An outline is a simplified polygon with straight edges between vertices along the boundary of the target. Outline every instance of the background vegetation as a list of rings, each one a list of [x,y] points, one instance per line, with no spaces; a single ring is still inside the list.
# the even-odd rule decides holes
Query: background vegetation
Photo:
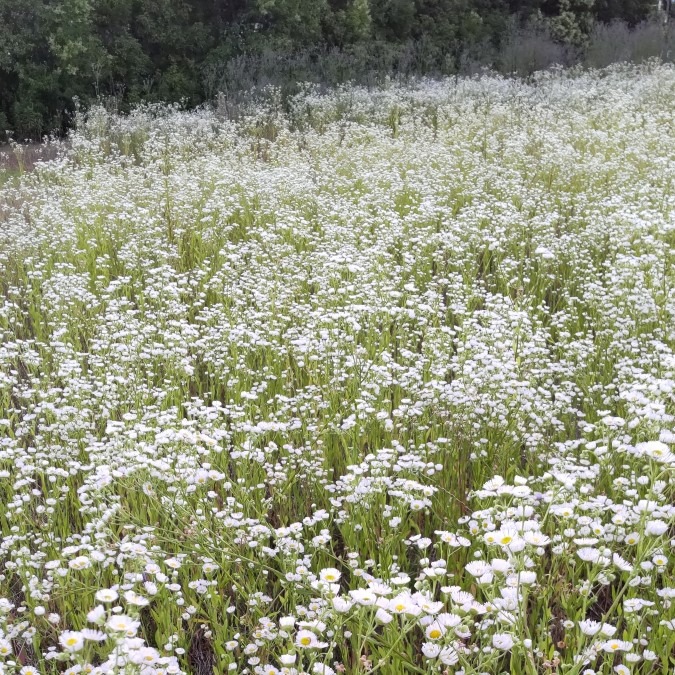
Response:
[[[111,98],[117,108],[126,109],[141,101],[184,101],[188,105],[198,104],[223,91],[231,98],[269,84],[292,91],[298,82],[309,81],[333,85],[352,80],[365,85],[388,76],[467,74],[486,66],[505,72],[528,73],[556,62],[568,65],[582,60],[594,66],[625,59],[640,60],[652,56],[671,59],[673,39],[663,27],[665,4],[659,13],[656,0],[230,0],[5,0],[0,0],[0,133],[10,131],[16,139],[35,138],[67,127],[78,99],[85,105],[100,97]]]

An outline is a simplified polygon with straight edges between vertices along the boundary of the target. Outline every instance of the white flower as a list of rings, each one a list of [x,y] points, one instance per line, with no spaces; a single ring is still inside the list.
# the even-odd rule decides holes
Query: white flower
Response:
[[[338,582],[341,576],[340,571],[334,568],[325,568],[320,571],[319,577],[322,581],[332,583]]]
[[[540,547],[547,546],[550,542],[550,538],[539,531],[535,530],[530,531],[526,531],[523,535],[523,539],[529,544],[533,546]]]
[[[511,570],[513,566],[511,562],[507,560],[498,558],[495,558],[490,561],[490,565],[492,569],[496,572],[504,574]]]
[[[578,549],[577,554],[580,559],[587,562],[597,562],[600,557],[600,553],[597,549],[589,547],[585,547]]]
[[[352,600],[342,597],[336,596],[338,597],[333,597],[331,601],[334,609],[339,613],[346,613],[351,609],[354,604]]]
[[[59,642],[64,650],[68,652],[76,652],[81,650],[84,645],[84,640],[83,636],[80,632],[72,631],[64,631],[59,637]]]
[[[317,619],[309,621],[298,621],[298,626],[301,628],[306,628],[314,631],[314,632],[319,634],[324,632],[326,629],[326,624],[323,622]]]
[[[436,621],[443,626],[447,628],[458,626],[461,622],[461,618],[459,615],[452,613],[441,613],[436,616]]]
[[[148,646],[144,646],[130,653],[130,658],[133,663],[137,664],[150,666],[156,664],[160,658],[159,652],[153,648]]]
[[[491,584],[494,578],[494,574],[490,571],[480,576],[477,581],[481,585],[486,585]]]
[[[379,607],[375,615],[376,620],[381,624],[385,625],[389,623],[393,620],[393,616],[384,609]]]
[[[655,461],[661,463],[671,462],[673,457],[670,450],[667,445],[659,441],[650,441],[648,442],[638,444],[637,449]]]
[[[515,642],[511,634],[505,633],[495,633],[492,638],[492,645],[497,649],[506,651],[510,650],[513,646]]]
[[[483,486],[483,490],[490,491],[496,491],[499,487],[503,486],[505,482],[502,476],[496,475],[490,480],[486,482]]]
[[[520,547],[522,540],[517,529],[511,526],[504,526],[493,533],[496,544],[504,548],[513,550],[516,547]]]
[[[421,613],[421,609],[409,594],[401,594],[389,600],[387,610],[396,614],[406,614],[416,616]]]
[[[658,520],[648,520],[645,526],[645,534],[653,536],[659,536],[665,533],[668,529],[668,525],[664,521]]]
[[[466,571],[473,576],[478,578],[482,576],[491,572],[492,568],[490,564],[484,561],[480,560],[468,562],[465,567]]]
[[[312,667],[312,671],[313,675],[336,675],[335,670],[327,665],[319,663],[315,663]]]
[[[654,602],[641,599],[637,598],[631,598],[627,599],[624,599],[623,603],[624,613],[634,613],[640,610],[645,607],[649,607],[654,605]]]
[[[459,662],[459,656],[457,652],[452,646],[447,646],[442,648],[439,654],[439,660],[445,665],[453,666]]]
[[[106,634],[99,630],[85,628],[80,631],[84,639],[90,641],[101,642],[106,639]]]
[[[658,553],[653,556],[652,560],[653,564],[657,566],[658,567],[664,567],[668,564],[668,559],[665,555]]]
[[[402,586],[407,585],[410,581],[410,577],[404,573],[400,573],[390,579],[390,581],[393,585]]]
[[[374,605],[377,601],[378,596],[374,594],[371,590],[367,589],[357,589],[349,591],[351,598],[358,604],[364,606],[370,606]]]
[[[295,643],[297,647],[304,649],[311,649],[318,648],[323,645],[319,641],[315,633],[309,630],[299,630],[296,636]]]
[[[516,575],[518,581],[522,584],[529,585],[535,583],[537,577],[536,572],[529,570],[524,570]]]
[[[98,605],[93,609],[88,612],[87,617],[87,621],[91,623],[100,624],[104,622],[106,615],[106,611],[102,605]]]
[[[416,600],[419,604],[419,606],[423,612],[431,615],[436,614],[442,610],[444,606],[442,602],[438,601],[433,601],[426,599],[422,597],[418,598],[416,594]],[[443,568],[436,568],[439,569],[445,569]]]
[[[428,639],[433,640],[437,640],[443,637],[446,631],[446,627],[438,621],[434,621],[434,622],[426,626],[425,630],[425,634]]]
[[[127,603],[131,605],[141,607],[146,606],[150,603],[148,599],[138,594],[131,590],[124,592],[124,598]]]
[[[126,615],[120,614],[111,616],[107,621],[106,625],[111,631],[123,633],[129,637],[133,637],[136,633],[137,630],[140,625],[140,622]]]
[[[91,560],[86,556],[79,556],[68,562],[69,569],[77,570],[88,569],[91,565]]]
[[[119,596],[116,590],[110,589],[100,589],[95,595],[96,599],[101,602],[109,603],[113,602],[118,599]]]
[[[579,622],[580,629],[584,635],[589,636],[593,636],[600,632],[602,628],[602,623],[588,619]]]
[[[633,646],[631,642],[614,639],[611,639],[601,644],[600,646],[603,651],[612,653],[620,651],[627,651],[631,650]]]
[[[630,572],[633,570],[633,566],[627,561],[618,554],[614,553],[612,557],[613,562],[616,566],[618,568],[622,571],[626,572]]]
[[[428,642],[423,644],[421,650],[423,654],[426,658],[431,659],[436,658],[439,654],[441,650],[441,646],[435,643],[430,643]]]
[[[279,626],[283,629],[287,629],[285,630],[292,629],[294,626],[297,619],[293,616],[284,616],[279,619]]]
[[[540,245],[535,249],[534,254],[540,256],[546,260],[551,260],[555,259],[555,254],[546,247]]]

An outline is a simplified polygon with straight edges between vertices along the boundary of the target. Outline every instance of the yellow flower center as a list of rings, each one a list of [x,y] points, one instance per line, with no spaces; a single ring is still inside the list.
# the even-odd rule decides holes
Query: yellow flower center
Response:
[[[307,637],[304,637],[300,639],[300,641],[302,645],[307,646],[311,644],[311,638]]]
[[[441,635],[441,631],[437,629],[434,629],[430,631],[429,636],[431,639],[436,639],[440,637]]]

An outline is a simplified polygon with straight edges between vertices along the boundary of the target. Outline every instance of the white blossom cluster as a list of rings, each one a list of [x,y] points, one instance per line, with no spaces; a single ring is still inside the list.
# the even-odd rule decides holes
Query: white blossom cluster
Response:
[[[273,95],[233,122],[212,111],[143,106],[126,117],[95,109],[82,119],[61,154],[0,192],[0,674],[91,673],[95,675],[411,673],[611,675],[671,673],[675,664],[675,483],[675,124],[675,68],[651,63],[596,72],[548,72],[527,82],[488,76],[368,90],[348,87],[325,94],[309,86],[284,108]]]

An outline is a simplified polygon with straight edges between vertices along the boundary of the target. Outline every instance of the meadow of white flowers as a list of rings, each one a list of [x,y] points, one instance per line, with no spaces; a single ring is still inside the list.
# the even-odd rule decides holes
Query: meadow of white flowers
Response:
[[[672,674],[675,661],[675,454],[675,67],[652,64],[587,73],[548,72],[526,82],[487,76],[371,91],[347,88],[327,94],[308,88],[284,115],[272,99],[232,122],[211,111],[143,108],[125,118],[92,110],[57,159],[43,164],[0,192],[0,673],[253,674],[409,673],[618,675]]]

